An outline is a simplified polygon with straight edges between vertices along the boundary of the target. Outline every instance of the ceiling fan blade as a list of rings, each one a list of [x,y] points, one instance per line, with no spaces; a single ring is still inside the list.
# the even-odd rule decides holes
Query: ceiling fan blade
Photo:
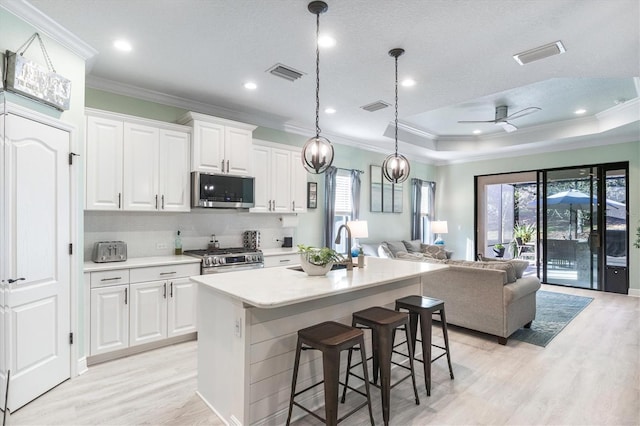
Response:
[[[472,121],[474,120],[470,121],[458,121],[458,123],[496,123],[496,120],[477,121]]]
[[[505,120],[504,120],[496,123],[496,124],[501,126],[506,132],[510,133],[515,131],[519,129],[514,125],[510,123]]]
[[[520,118],[525,116],[536,112],[541,110],[541,108],[537,107],[529,107],[522,110],[513,113],[504,118],[507,119],[511,119]]]

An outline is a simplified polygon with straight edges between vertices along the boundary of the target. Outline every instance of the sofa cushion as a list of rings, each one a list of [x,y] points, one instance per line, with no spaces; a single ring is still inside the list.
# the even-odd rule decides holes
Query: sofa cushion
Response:
[[[448,259],[447,253],[443,245],[435,245],[421,244],[420,252],[422,252],[425,256],[434,258],[435,259]]]
[[[405,246],[402,242],[403,241],[384,241],[381,245],[386,247],[390,252],[392,256],[390,257],[396,257],[397,253],[400,252],[407,252],[407,250]]]
[[[418,261],[427,263],[444,264],[448,263],[448,259],[437,259],[429,257],[422,253],[402,252],[398,252],[396,259],[407,260]]]
[[[421,240],[417,239],[415,240],[408,241],[404,240],[401,241],[404,245],[408,253],[417,253],[421,252],[421,247],[422,243]]]
[[[360,246],[362,249],[365,256],[370,256],[377,257],[379,256],[378,251],[378,245],[376,244],[371,244],[361,243]]]
[[[505,262],[510,264],[514,267],[517,279],[522,278],[525,271],[529,265],[529,261],[518,259],[508,259],[508,260],[493,258],[488,258],[481,256],[482,261],[491,262]]]
[[[501,270],[506,272],[506,278],[507,283],[512,283],[517,280],[514,266],[507,262],[496,262],[492,261],[484,262],[477,261],[457,260],[450,260],[448,264],[470,267],[484,269],[492,269]]]

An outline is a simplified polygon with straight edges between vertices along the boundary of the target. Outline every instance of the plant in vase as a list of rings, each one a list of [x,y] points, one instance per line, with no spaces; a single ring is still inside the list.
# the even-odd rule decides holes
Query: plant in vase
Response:
[[[339,263],[344,260],[342,256],[334,250],[327,247],[319,248],[303,245],[298,245],[298,252],[301,256],[301,268],[309,275],[325,275],[332,267],[335,263]]]
[[[504,244],[498,243],[494,245],[493,250],[496,255],[496,257],[499,257],[500,258],[504,256],[505,248]]]

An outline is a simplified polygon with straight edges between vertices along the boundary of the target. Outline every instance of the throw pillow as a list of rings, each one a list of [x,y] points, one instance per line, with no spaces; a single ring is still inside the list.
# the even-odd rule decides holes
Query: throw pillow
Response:
[[[388,242],[390,241],[386,241],[381,244],[386,244],[387,249],[388,248],[392,255],[392,257],[396,257],[397,253],[401,251],[406,252],[407,250],[404,244],[400,241],[396,241]]]
[[[482,255],[481,260],[487,262],[506,262],[513,265],[517,279],[522,278],[524,272],[527,268],[529,266],[529,262],[524,260],[516,259],[510,259],[506,260],[494,258],[487,258]]]
[[[446,251],[443,246],[439,245],[435,245],[421,244],[420,250],[425,256],[430,257],[436,259],[447,259],[447,255]]]
[[[493,269],[502,270],[506,271],[507,275],[507,283],[514,283],[517,279],[515,269],[510,263],[506,262],[477,262],[480,263],[484,263],[486,269]]]
[[[378,248],[378,253],[379,257],[384,258],[391,258],[395,257],[393,255],[387,246],[386,243],[381,243]]]
[[[360,246],[363,250],[364,255],[366,256],[370,256],[377,257],[378,255],[377,245],[371,244],[360,244]]]
[[[406,241],[407,240],[402,240],[402,242],[406,248],[406,251],[410,253],[420,253],[421,251],[421,240],[417,239],[416,240]]]

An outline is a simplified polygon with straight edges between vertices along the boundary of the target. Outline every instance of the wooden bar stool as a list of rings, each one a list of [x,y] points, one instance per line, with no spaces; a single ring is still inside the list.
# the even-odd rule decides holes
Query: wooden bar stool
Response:
[[[422,345],[423,359],[414,358],[417,361],[423,363],[426,389],[427,389],[427,395],[430,396],[431,386],[431,363],[446,355],[451,379],[454,379],[451,361],[444,303],[442,300],[417,295],[401,298],[396,300],[395,307],[396,311],[405,310],[409,311],[410,321],[411,340],[408,351],[415,354],[416,340],[420,341]],[[444,339],[444,347],[432,343],[432,315],[439,315]],[[445,351],[445,352],[432,359],[431,346],[436,347]],[[418,316],[420,320],[421,339],[417,339],[417,330]]]
[[[338,419],[338,392],[340,368],[340,352],[349,348],[349,355],[355,346],[359,346],[362,359],[366,361],[366,355],[362,330],[332,321],[327,321],[298,331],[297,343],[288,414],[286,425],[290,424],[293,406],[297,406],[325,423],[332,426],[337,424],[366,405],[368,407],[371,424],[374,425],[370,396],[370,390],[366,362],[363,363],[363,371],[365,387],[364,393],[357,389],[348,387],[353,391],[366,397],[366,401],[361,404],[345,415]],[[312,385],[296,393],[296,385],[301,351],[306,349],[320,350],[323,356],[323,380]],[[317,386],[324,383],[325,408],[325,415],[324,419],[294,400],[297,396]],[[343,399],[348,384],[344,383]]]
[[[388,425],[390,414],[390,390],[401,382],[410,377],[412,380],[416,405],[420,404],[417,390],[413,362],[413,351],[409,350],[410,369],[402,365],[400,366],[409,370],[411,373],[391,385],[390,380],[392,359],[395,331],[398,327],[404,327],[408,344],[411,345],[409,330],[409,314],[381,307],[372,307],[352,314],[352,323],[354,327],[371,329],[372,333],[373,361],[373,385],[381,389],[384,425]],[[346,386],[350,375],[363,379],[350,371],[351,363],[352,349],[349,349],[348,363],[345,381]],[[377,385],[378,371],[380,372],[380,385]],[[344,403],[346,388],[341,398]],[[363,354],[362,359],[366,365],[366,358]]]

